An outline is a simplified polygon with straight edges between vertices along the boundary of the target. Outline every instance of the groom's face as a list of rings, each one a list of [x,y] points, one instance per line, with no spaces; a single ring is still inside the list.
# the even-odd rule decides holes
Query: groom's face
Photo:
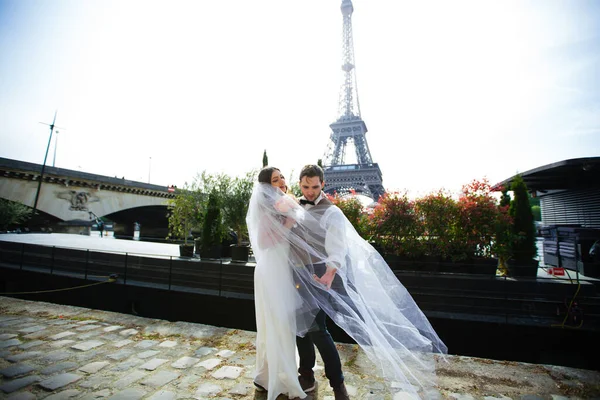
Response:
[[[324,187],[324,182],[321,182],[319,176],[311,177],[304,176],[300,181],[300,185],[301,191],[306,200],[315,201],[319,196],[323,187]]]

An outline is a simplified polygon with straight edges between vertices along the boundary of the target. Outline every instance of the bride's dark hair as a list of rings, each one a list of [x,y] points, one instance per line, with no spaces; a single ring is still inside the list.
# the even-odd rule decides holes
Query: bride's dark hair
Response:
[[[261,169],[258,175],[258,183],[264,183],[271,184],[271,177],[274,171],[282,172],[278,168],[274,167],[266,166]],[[268,204],[270,209],[275,203],[275,198],[270,195],[266,193],[263,193],[263,197],[265,201],[265,205]],[[285,218],[282,214],[276,213],[275,217],[279,222],[284,223]]]
[[[274,167],[266,166],[261,169],[258,175],[258,182],[263,183],[271,183],[271,177],[274,171],[278,171],[281,172],[278,168]]]

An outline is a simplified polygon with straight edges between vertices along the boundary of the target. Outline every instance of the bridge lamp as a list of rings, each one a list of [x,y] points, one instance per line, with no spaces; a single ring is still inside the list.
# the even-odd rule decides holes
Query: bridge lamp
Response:
[[[50,134],[45,154],[44,160],[40,174],[40,177],[38,182],[38,186],[34,203],[33,208],[32,215],[35,215],[37,208],[38,201],[44,174],[47,158],[51,142],[53,133],[56,127],[55,124],[57,114],[56,110],[52,124],[48,124],[40,122],[41,123],[50,126]]]

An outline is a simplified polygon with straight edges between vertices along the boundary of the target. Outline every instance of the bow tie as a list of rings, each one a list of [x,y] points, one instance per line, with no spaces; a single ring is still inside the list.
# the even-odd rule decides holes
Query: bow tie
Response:
[[[314,206],[316,202],[303,199],[301,199],[299,200],[301,205],[304,205],[309,204]]]

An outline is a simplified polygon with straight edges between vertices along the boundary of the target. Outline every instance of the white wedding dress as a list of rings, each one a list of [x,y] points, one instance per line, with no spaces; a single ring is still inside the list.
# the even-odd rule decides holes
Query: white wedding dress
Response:
[[[302,300],[295,289],[292,273],[288,264],[289,247],[286,241],[284,244],[276,244],[260,252],[260,258],[257,262],[254,277],[254,289],[257,330],[256,347],[256,369],[255,382],[268,390],[268,400],[273,400],[280,394],[284,394],[291,398],[302,398],[306,397],[298,381],[296,358],[296,310],[302,305]]]

